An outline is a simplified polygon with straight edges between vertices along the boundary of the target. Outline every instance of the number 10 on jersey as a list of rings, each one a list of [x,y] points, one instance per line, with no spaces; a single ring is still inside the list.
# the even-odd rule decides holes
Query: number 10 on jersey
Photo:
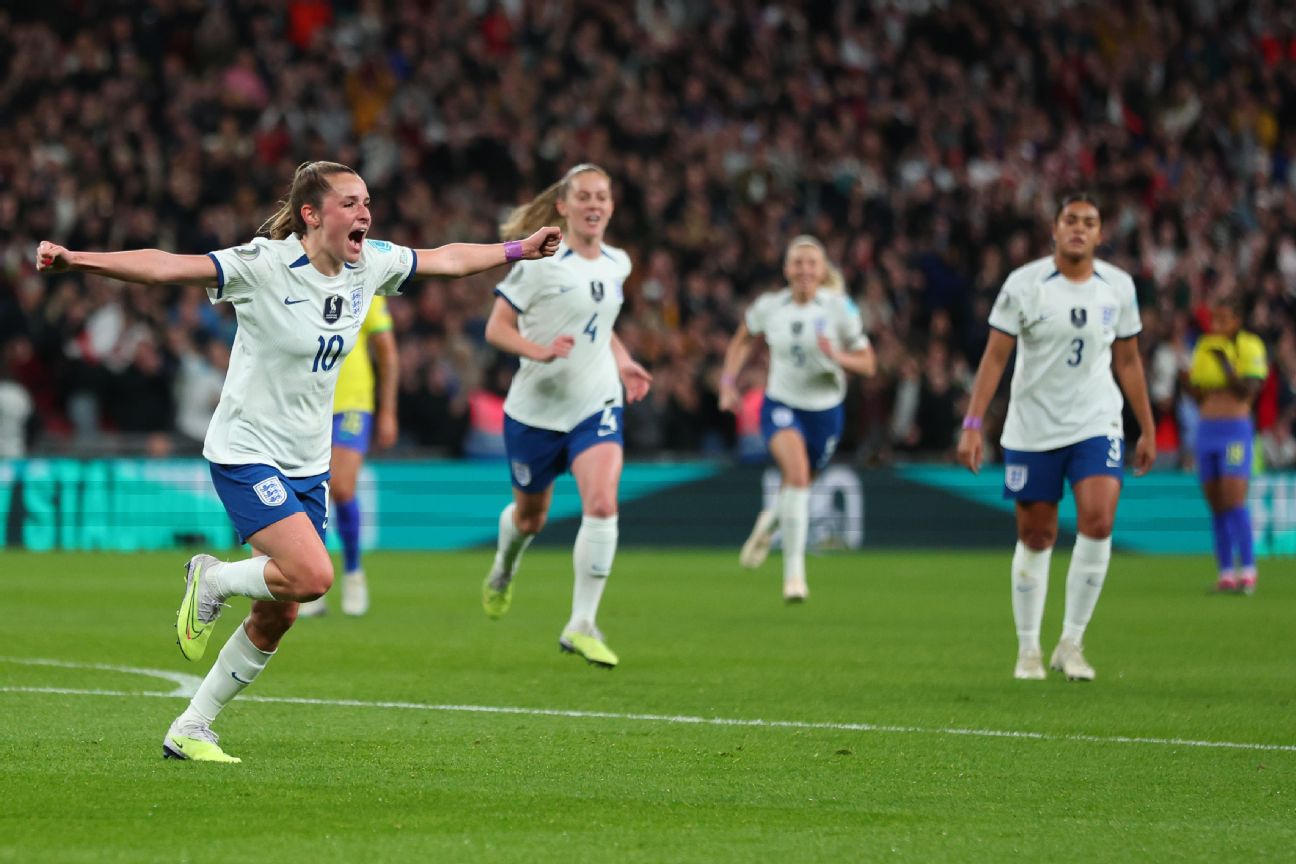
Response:
[[[312,372],[330,371],[341,357],[344,347],[344,341],[341,335],[333,335],[326,342],[325,337],[321,335],[318,339],[318,349],[313,361]]]

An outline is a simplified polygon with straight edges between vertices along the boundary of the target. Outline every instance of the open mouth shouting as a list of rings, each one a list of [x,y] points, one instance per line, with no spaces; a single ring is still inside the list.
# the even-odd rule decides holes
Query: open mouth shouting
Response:
[[[347,236],[346,250],[348,259],[353,260],[358,259],[361,253],[363,242],[367,233],[368,227],[366,226],[350,231]]]

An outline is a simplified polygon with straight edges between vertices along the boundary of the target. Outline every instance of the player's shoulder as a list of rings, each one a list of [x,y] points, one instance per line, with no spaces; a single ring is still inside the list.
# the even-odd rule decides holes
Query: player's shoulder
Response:
[[[619,268],[624,268],[627,273],[632,268],[632,264],[629,254],[622,249],[605,243],[601,247],[601,255]]]
[[[758,295],[751,303],[751,307],[763,311],[772,311],[790,305],[792,301],[792,289],[786,286],[780,289],[768,290]]]
[[[858,315],[858,308],[853,299],[845,291],[823,287],[816,292],[816,302],[826,309],[849,315]]]
[[[1103,259],[1094,259],[1094,272],[1101,279],[1119,288],[1134,291],[1135,287],[1133,277],[1122,268]]]
[[[1266,348],[1263,339],[1253,332],[1242,330],[1237,333],[1236,341],[1239,351],[1245,350],[1261,356],[1265,356]]]
[[[1052,257],[1044,257],[1022,265],[1010,272],[1004,281],[1004,288],[1019,290],[1033,286],[1037,286],[1047,281],[1056,270],[1055,262]]]

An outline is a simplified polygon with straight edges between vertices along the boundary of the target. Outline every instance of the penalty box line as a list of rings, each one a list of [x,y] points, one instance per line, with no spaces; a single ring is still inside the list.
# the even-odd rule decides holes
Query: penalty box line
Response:
[[[1296,752],[1296,745],[1200,740],[1176,738],[1074,734],[1056,734],[1022,731],[948,727],[934,727],[822,721],[791,721],[656,714],[456,704],[434,704],[407,702],[240,695],[237,701],[267,704],[287,704],[347,708],[487,714],[572,719],[597,719],[701,726],[954,736],[1051,742],[1143,745],[1270,752]],[[0,687],[0,693],[22,693],[129,698],[185,698],[173,693],[44,687],[7,687]]]

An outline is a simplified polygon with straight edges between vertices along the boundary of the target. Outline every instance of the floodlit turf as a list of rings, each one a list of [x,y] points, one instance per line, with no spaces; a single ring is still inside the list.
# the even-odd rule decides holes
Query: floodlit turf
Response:
[[[360,620],[331,615],[299,624],[248,697],[325,702],[237,701],[217,722],[223,744],[243,765],[202,765],[161,760],[161,739],[183,698],[17,692],[16,687],[167,693],[175,683],[134,673],[15,663],[33,658],[204,673],[247,604],[228,610],[203,664],[187,664],[173,643],[184,555],[0,555],[0,788],[0,861],[551,861],[664,862],[689,861],[1290,861],[1296,837],[1296,566],[1270,562],[1254,598],[1208,596],[1209,561],[1118,555],[1087,643],[1099,679],[1092,684],[1015,681],[1006,548],[1002,554],[865,553],[811,559],[809,603],[786,608],[779,597],[778,554],[755,574],[738,570],[735,553],[622,551],[600,621],[623,666],[609,673],[557,651],[572,588],[567,554],[536,550],[527,555],[510,614],[496,623],[482,615],[478,590],[490,553],[368,556],[373,612]],[[492,713],[418,706],[476,706],[793,722],[800,726],[719,725],[624,717]],[[1045,628],[1046,653],[1060,631],[1066,555],[1056,556]],[[1231,742],[1271,748],[1199,747],[1186,742]]]

